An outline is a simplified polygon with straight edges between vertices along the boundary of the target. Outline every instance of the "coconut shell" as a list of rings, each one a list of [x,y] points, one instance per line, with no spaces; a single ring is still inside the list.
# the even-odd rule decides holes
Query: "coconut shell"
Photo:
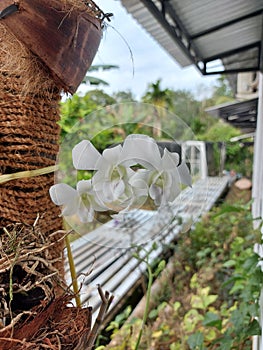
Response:
[[[87,71],[91,64],[98,49],[101,38],[101,20],[84,8],[75,6],[66,9],[61,0],[21,0],[16,3],[18,6],[18,11],[2,18],[1,22],[34,54],[47,66],[55,81],[67,92],[74,93],[84,78]],[[0,7],[0,11],[13,4],[13,0],[1,0]]]

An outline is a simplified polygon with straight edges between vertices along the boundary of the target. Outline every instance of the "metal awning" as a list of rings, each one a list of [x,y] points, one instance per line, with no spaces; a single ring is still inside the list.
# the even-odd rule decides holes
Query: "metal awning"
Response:
[[[258,98],[252,99],[240,102],[236,102],[228,103],[212,107],[206,109],[206,112],[215,117],[218,117],[229,123],[234,126],[243,130],[250,131],[255,131],[257,122],[257,112]]]
[[[257,71],[263,69],[262,55],[263,11],[263,0],[237,0],[233,1],[225,0],[146,0],[120,0],[127,10],[166,51],[183,67],[195,64],[202,74],[206,75],[211,74],[234,73],[248,71]]]

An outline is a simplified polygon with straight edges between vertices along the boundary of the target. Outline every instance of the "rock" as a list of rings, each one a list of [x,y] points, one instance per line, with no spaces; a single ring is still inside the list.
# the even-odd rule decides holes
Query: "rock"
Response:
[[[252,182],[248,179],[244,178],[241,178],[241,179],[235,182],[234,186],[238,188],[240,190],[250,190],[252,186]]]

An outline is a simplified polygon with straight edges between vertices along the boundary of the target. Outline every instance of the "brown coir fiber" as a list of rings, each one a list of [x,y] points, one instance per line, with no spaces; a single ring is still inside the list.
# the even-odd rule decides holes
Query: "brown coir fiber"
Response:
[[[58,350],[75,350],[92,349],[92,346],[86,347],[82,345],[91,336],[91,307],[85,308],[68,307],[69,298],[65,297],[61,297],[51,302],[46,308],[40,307],[34,310],[34,314],[28,317],[18,330],[13,333],[12,336],[8,336],[7,332],[0,330],[0,336],[1,350]]]
[[[13,226],[5,228],[5,235],[1,235],[0,256],[0,320],[9,330],[8,326],[12,318],[13,328],[19,322],[25,310],[29,310],[34,306],[41,304],[48,304],[55,297],[54,290],[54,285],[60,285],[63,290],[67,289],[58,271],[54,266],[54,259],[51,253],[56,241],[63,239],[66,233],[62,231],[58,231],[52,234],[53,244],[43,236],[40,230],[34,227],[27,227],[17,224]],[[62,260],[58,256],[57,260]],[[9,283],[12,279],[12,284]]]
[[[46,67],[9,31],[7,29],[0,21],[0,74],[1,86],[4,90],[0,91],[5,95],[6,100],[0,100],[0,105],[7,104],[9,101],[14,103],[18,101],[14,98],[18,94],[18,100],[25,98],[29,99],[38,95],[41,97],[43,93],[46,98],[52,97],[53,92],[58,92],[58,90],[50,76]]]
[[[59,116],[60,88],[56,86],[43,65],[16,38],[3,27],[0,22],[0,174],[9,174],[21,171],[41,168],[55,164],[58,150],[58,144],[60,129],[57,123]],[[51,233],[60,229],[63,223],[59,217],[59,210],[50,200],[48,189],[54,182],[54,174],[50,174],[31,178],[25,178],[8,182],[0,185],[0,231],[3,235],[3,228],[12,224],[21,223],[25,225],[33,225],[37,217],[41,217],[38,223],[42,233],[48,237]],[[63,249],[63,241],[51,249],[55,259],[60,256]],[[63,261],[61,261],[59,270],[63,273]]]
[[[0,20],[0,73],[20,77],[20,80],[9,81],[7,88],[9,89],[16,88],[20,91],[22,95],[33,96],[31,95],[42,94],[44,90],[46,95],[48,91],[62,87],[54,85],[54,81],[51,78],[49,69],[20,42],[4,24],[4,19],[2,24]],[[61,11],[66,13],[69,17],[72,11],[77,10],[81,12],[90,14],[92,17],[97,18],[102,25],[105,15],[95,3],[91,0],[60,0]],[[17,6],[23,5],[23,0],[15,2],[19,5]]]
[[[62,9],[70,12],[73,9],[78,9],[79,11],[83,11],[89,13],[96,18],[103,20],[104,13],[103,12],[96,4],[94,1],[90,0],[86,0],[82,1],[78,0],[63,0],[61,1]]]

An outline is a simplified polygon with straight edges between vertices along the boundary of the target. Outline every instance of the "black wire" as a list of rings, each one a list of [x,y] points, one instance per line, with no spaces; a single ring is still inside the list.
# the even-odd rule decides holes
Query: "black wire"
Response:
[[[0,13],[0,19],[3,19],[12,14],[18,11],[18,5],[14,4],[11,5],[7,7],[3,10]]]

